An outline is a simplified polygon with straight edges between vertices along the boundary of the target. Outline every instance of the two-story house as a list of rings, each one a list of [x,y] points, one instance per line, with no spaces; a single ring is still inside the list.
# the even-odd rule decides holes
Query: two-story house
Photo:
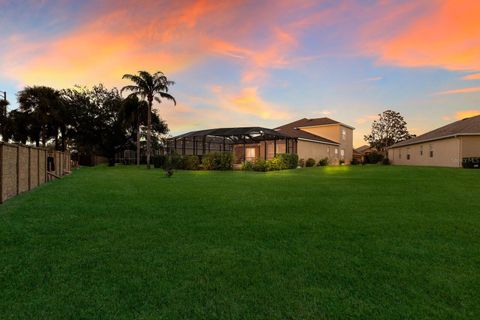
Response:
[[[309,119],[305,118],[286,124],[275,129],[276,131],[287,134],[292,137],[297,138],[297,153],[300,159],[314,158],[317,162],[321,159],[328,158],[331,164],[338,164],[342,159],[345,164],[351,163],[353,155],[353,127],[347,125],[332,119],[326,118],[317,118]]]

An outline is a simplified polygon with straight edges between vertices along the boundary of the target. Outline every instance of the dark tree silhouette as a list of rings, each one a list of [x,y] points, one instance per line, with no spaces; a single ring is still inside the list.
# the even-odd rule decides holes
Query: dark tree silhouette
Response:
[[[387,110],[378,115],[380,119],[373,121],[371,134],[363,136],[365,141],[369,142],[370,146],[385,154],[388,159],[387,148],[399,142],[413,138],[416,136],[409,133],[406,126],[406,122],[400,113],[391,110]]]
[[[151,118],[153,99],[159,103],[163,102],[161,98],[173,101],[176,105],[176,101],[174,97],[168,93],[169,86],[174,85],[174,81],[169,81],[165,75],[161,72],[157,72],[152,74],[146,71],[139,71],[137,75],[126,74],[121,78],[130,80],[135,84],[124,86],[121,90],[121,92],[130,91],[132,95],[138,96],[142,99],[146,99],[148,104],[147,119],[147,168],[150,169],[151,144],[152,124],[152,120]]]

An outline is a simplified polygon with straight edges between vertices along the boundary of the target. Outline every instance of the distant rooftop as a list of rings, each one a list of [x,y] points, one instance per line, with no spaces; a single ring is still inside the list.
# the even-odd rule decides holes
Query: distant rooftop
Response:
[[[415,144],[423,142],[435,140],[457,136],[466,135],[480,135],[480,115],[478,116],[472,117],[457,121],[434,130],[426,133],[415,138],[400,142],[391,147],[398,147]]]

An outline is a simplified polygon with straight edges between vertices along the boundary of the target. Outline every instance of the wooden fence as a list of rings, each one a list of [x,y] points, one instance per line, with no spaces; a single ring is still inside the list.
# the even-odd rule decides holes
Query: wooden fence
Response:
[[[52,179],[59,178],[71,172],[71,165],[69,152],[49,151],[45,149],[21,145],[9,144],[0,142],[0,203],[23,192],[28,191]]]

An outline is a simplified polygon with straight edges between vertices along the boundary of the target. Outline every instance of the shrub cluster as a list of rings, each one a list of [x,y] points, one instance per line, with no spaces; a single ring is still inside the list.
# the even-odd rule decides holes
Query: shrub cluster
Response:
[[[202,158],[202,165],[204,169],[209,170],[231,170],[233,166],[233,157],[232,153],[228,152],[215,152],[204,155]]]
[[[305,165],[307,167],[311,167],[315,166],[316,162],[313,158],[310,158],[306,160]]]
[[[298,155],[294,154],[280,154],[269,160],[257,159],[253,162],[246,161],[242,166],[242,170],[250,170],[263,172],[290,169],[298,168],[297,167],[299,163]]]
[[[318,163],[318,166],[327,166],[329,161],[329,159],[327,158],[322,158],[324,159],[320,159]]]
[[[200,165],[200,160],[198,156],[194,155],[188,155],[182,158],[182,169],[187,170],[198,170]]]
[[[361,162],[356,158],[352,158],[351,163],[349,164],[354,165],[359,165]]]
[[[365,159],[365,162],[368,163],[372,164],[376,164],[383,161],[384,157],[384,155],[380,153],[376,152],[371,152],[373,153],[368,154]]]

